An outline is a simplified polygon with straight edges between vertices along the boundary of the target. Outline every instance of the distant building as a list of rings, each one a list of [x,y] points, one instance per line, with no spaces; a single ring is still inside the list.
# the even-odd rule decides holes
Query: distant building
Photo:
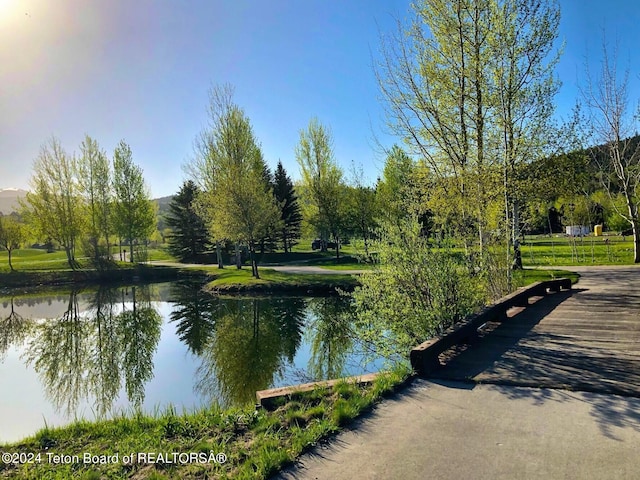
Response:
[[[574,225],[570,226],[566,226],[566,235],[571,236],[583,236],[588,235],[591,231],[591,230],[589,226],[579,225]]]

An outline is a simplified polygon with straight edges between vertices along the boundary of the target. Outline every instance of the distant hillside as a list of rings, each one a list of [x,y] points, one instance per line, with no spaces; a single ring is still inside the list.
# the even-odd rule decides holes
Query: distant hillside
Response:
[[[0,189],[0,213],[4,215],[8,215],[20,208],[19,201],[22,198],[26,195],[27,191],[13,188],[7,188],[5,189]],[[151,200],[158,205],[158,215],[161,220],[164,216],[168,211],[168,208],[173,196],[167,196]]]
[[[165,217],[169,210],[169,206],[173,197],[173,195],[169,196],[163,197],[151,200],[158,205],[158,230],[162,231],[166,226],[165,221]]]
[[[4,189],[0,189],[0,212],[4,215],[8,215],[20,208],[19,201],[22,198],[26,195],[27,191],[19,189],[11,188]]]

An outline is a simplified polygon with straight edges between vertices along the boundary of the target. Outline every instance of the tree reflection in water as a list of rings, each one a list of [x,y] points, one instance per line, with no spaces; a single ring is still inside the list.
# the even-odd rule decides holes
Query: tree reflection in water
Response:
[[[172,283],[170,293],[170,301],[175,305],[170,315],[170,321],[176,323],[176,332],[178,336],[188,347],[190,351],[197,355],[201,354],[213,334],[217,315],[221,302],[219,298],[202,290],[203,283],[192,280],[183,280]]]
[[[254,403],[256,391],[274,386],[344,376],[349,368],[346,363],[357,343],[352,339],[348,312],[350,307],[344,298],[256,297],[217,297],[202,291],[202,283],[182,281],[169,285],[171,309],[168,320],[175,328],[176,335],[192,355],[185,365],[195,361],[194,391],[200,398],[194,403],[215,402],[225,405]],[[163,320],[151,300],[163,287],[136,286],[124,288],[102,287],[90,294],[69,293],[63,297],[64,313],[58,317],[40,320],[24,319],[11,304],[11,312],[0,317],[0,360],[11,346],[21,346],[22,358],[40,377],[46,395],[57,411],[71,417],[82,413],[78,408],[85,405],[99,418],[111,413],[115,404],[126,397],[134,408],[142,406],[145,399],[145,387],[154,376],[154,356],[160,341]],[[297,357],[303,341],[308,345]],[[165,397],[152,400],[162,405]]]
[[[14,297],[11,297],[9,302],[10,306],[10,311],[7,315],[0,318],[0,360],[2,360],[11,346],[18,346],[26,339],[33,325],[33,320],[29,318],[25,319],[15,311],[14,301]]]
[[[241,298],[241,299],[224,299],[216,322],[215,335],[211,336],[206,348],[202,353],[202,362],[197,371],[196,391],[208,398],[224,405],[253,403],[255,399],[255,391],[267,388],[273,384],[275,375],[281,375],[286,362],[291,362],[301,341],[305,314],[305,300],[300,298],[279,298],[275,299]]]
[[[136,296],[136,287],[131,288],[132,309],[126,309],[123,295],[123,310],[118,316],[118,322],[123,351],[122,368],[124,370],[125,386],[128,398],[137,406],[141,405],[144,400],[144,386],[153,376],[153,355],[160,339],[162,320],[160,315],[150,302],[149,286],[139,287],[138,300]]]
[[[339,378],[346,375],[346,361],[353,346],[353,335],[351,327],[350,309],[349,304],[346,300],[333,297],[311,298],[309,302],[310,320],[307,331],[311,352],[307,371],[312,380]]]
[[[144,399],[144,384],[153,377],[153,356],[160,338],[162,318],[150,302],[149,289],[144,287],[131,287],[118,291],[107,288],[98,289],[90,303],[90,308],[81,313],[78,303],[78,293],[74,291],[69,296],[68,306],[62,317],[42,320],[33,327],[33,334],[23,354],[23,358],[34,368],[41,378],[47,395],[58,411],[66,411],[67,415],[75,415],[80,401],[95,397],[94,411],[97,416],[104,416],[110,411],[122,384],[122,374],[127,395],[134,406],[139,406]],[[118,301],[122,301],[122,307],[116,305]]]

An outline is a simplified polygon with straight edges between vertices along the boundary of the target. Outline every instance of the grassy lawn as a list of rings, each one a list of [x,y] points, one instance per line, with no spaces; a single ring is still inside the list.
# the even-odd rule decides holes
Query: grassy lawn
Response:
[[[0,460],[0,478],[50,479],[97,479],[104,478],[115,479],[224,478],[263,479],[288,464],[318,441],[336,432],[406,380],[409,374],[408,369],[404,368],[382,375],[369,386],[340,383],[332,390],[318,388],[311,392],[283,397],[277,409],[270,411],[248,407],[223,410],[214,406],[191,413],[177,413],[172,409],[153,415],[136,414],[98,422],[77,421],[67,427],[43,429],[34,436],[22,441],[0,446],[3,452],[30,455],[34,462],[15,465]],[[159,461],[151,462],[137,452],[196,455],[197,461]],[[83,463],[85,451],[91,456],[104,456],[105,464],[99,464],[96,460]],[[67,455],[67,463],[53,464],[54,455]],[[124,463],[133,452],[133,462]]]
[[[559,278],[570,278],[573,285],[579,280],[579,274],[570,271],[553,269],[554,270],[547,270],[526,268],[522,270],[513,272],[515,285],[518,287],[526,286],[535,282],[549,280]]]
[[[12,262],[13,266],[16,271],[63,271],[70,270],[65,252],[63,251],[57,251],[49,253],[42,249],[20,249],[12,252]],[[149,248],[148,255],[150,260],[175,261],[174,257],[169,254],[165,248]],[[8,253],[4,250],[0,252],[0,273],[6,273],[10,271],[8,261]],[[77,254],[78,269],[92,268],[91,261],[86,257]],[[125,267],[131,262],[121,262],[117,261],[116,264],[120,267]]]
[[[336,264],[325,263],[315,264],[320,267],[327,270],[370,270],[374,268],[374,265],[367,263],[363,263],[357,262],[350,261],[342,263]]]
[[[191,412],[177,412],[173,409],[151,415],[134,412],[109,420],[93,421],[79,420],[62,428],[45,428],[26,440],[0,446],[1,451],[16,454],[31,455],[35,462],[18,465],[0,461],[0,478],[38,479],[43,478],[115,479],[134,478],[166,479],[171,478],[267,478],[321,440],[335,433],[403,382],[410,375],[405,367],[380,377],[370,386],[341,383],[332,390],[319,388],[310,393],[296,394],[282,399],[275,410],[256,409],[251,405],[242,408],[224,409],[214,406]],[[289,274],[264,268],[260,268],[261,280],[252,278],[250,269],[204,267],[200,269],[215,277],[209,287],[268,285],[325,285],[329,282],[348,282],[353,284],[358,280],[348,275],[325,275]],[[521,272],[514,272],[517,283],[523,285],[548,278],[569,277],[574,283],[579,275],[567,271],[527,269]],[[151,460],[136,454],[145,452],[182,455],[183,462],[171,457]],[[104,456],[83,464],[85,452],[94,456]],[[67,455],[65,463],[52,463],[61,455]],[[125,462],[131,454],[135,454],[133,461]],[[102,459],[107,463],[96,463]]]
[[[12,262],[14,269],[19,271],[48,270],[61,270],[69,268],[66,257],[66,254],[62,251],[58,251],[51,253],[47,253],[46,250],[38,249],[21,249],[12,252]],[[8,255],[5,250],[0,253],[0,272],[5,273],[10,271],[8,261]]]
[[[269,265],[292,264],[298,263],[303,264],[307,264],[313,261],[322,261],[328,258],[334,258],[334,255],[328,252],[311,251],[309,248],[309,251],[297,251],[285,253],[283,252],[275,252],[256,255],[259,264]]]
[[[591,236],[571,238],[564,236],[551,237],[545,236],[527,237],[525,242],[522,246],[522,258],[524,266],[583,265],[600,265],[633,264],[633,241],[631,237],[612,236],[598,237]]]
[[[554,237],[542,236],[528,236],[522,246],[522,254],[523,264],[528,267],[537,266],[550,266],[632,264],[633,258],[633,242],[631,237],[610,236],[600,237],[590,236],[572,239],[565,236],[559,235]],[[258,255],[259,265],[303,265],[318,266],[332,270],[370,269],[372,265],[360,261],[364,252],[362,241],[355,240],[341,248],[341,258],[336,262],[334,250],[323,252],[311,250],[311,239],[305,239],[293,247],[293,251],[288,253],[278,252]],[[12,257],[13,266],[18,271],[60,271],[69,269],[64,251],[49,253],[41,249],[21,249],[13,252]],[[165,246],[161,245],[147,249],[150,261],[175,261],[174,257],[169,254]],[[7,251],[0,251],[0,274],[9,272]],[[78,256],[80,268],[92,268],[87,258]],[[117,249],[112,250],[117,255]]]
[[[202,269],[215,277],[208,285],[208,289],[225,291],[238,290],[259,290],[263,287],[266,291],[270,288],[297,289],[325,287],[331,288],[336,287],[351,288],[357,284],[357,279],[351,275],[330,274],[326,275],[290,273],[282,272],[267,268],[259,268],[260,280],[252,277],[250,268],[245,267],[239,270],[232,266],[219,271],[217,267]]]

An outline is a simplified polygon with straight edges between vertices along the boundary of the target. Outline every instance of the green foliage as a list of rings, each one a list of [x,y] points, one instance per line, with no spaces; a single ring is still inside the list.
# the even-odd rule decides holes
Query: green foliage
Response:
[[[379,258],[379,263],[374,270],[361,276],[361,286],[356,288],[352,295],[355,301],[356,313],[356,328],[363,339],[373,345],[379,353],[390,356],[397,355],[406,356],[409,349],[452,325],[483,303],[484,295],[479,288],[480,282],[472,276],[460,256],[447,248],[435,249],[429,246],[427,239],[421,236],[419,223],[414,219],[396,224],[384,224],[379,242],[375,245]]]
[[[78,176],[77,160],[66,153],[56,138],[51,138],[48,144],[43,145],[33,167],[33,172],[31,180],[31,192],[27,193],[23,213],[26,220],[40,238],[53,240],[60,244],[65,250],[69,266],[73,268],[77,267],[75,256],[77,243],[83,233],[86,219],[84,212],[84,206],[80,199],[80,190]]]
[[[130,261],[134,263],[134,244],[139,245],[145,242],[152,233],[156,223],[156,213],[147,188],[145,184],[142,169],[133,162],[131,148],[122,140],[115,149],[113,163],[113,187],[115,194],[115,202],[113,210],[113,223],[118,236],[129,243],[130,249]]]
[[[14,216],[0,216],[0,247],[4,248],[8,253],[8,263],[11,271],[15,270],[12,264],[12,252],[16,249],[20,248],[21,244],[24,240],[25,234],[25,230],[23,224],[19,223]]]
[[[300,167],[303,188],[302,192],[305,196],[307,221],[314,227],[316,233],[322,240],[328,240],[331,236],[335,242],[339,243],[344,225],[344,213],[345,207],[344,200],[343,175],[334,158],[331,133],[314,117],[309,123],[308,129],[300,131],[300,139],[296,149],[296,159]],[[339,257],[339,248],[336,248],[336,256]]]
[[[247,244],[252,258],[252,272],[255,277],[259,277],[255,255],[256,244],[278,225],[280,213],[269,185],[266,165],[249,120],[242,109],[232,101],[232,87],[218,87],[210,91],[210,127],[202,133],[197,149],[198,158],[192,168],[202,180],[204,189],[203,204],[212,237],[218,240],[226,239]]]
[[[600,144],[588,151],[598,170],[598,177],[603,187],[611,198],[620,197],[624,199],[624,208],[616,208],[616,213],[626,219],[634,237],[634,263],[640,263],[640,137],[637,133],[638,129],[638,116],[636,110],[630,111],[628,83],[628,68],[620,79],[618,72],[617,49],[611,53],[603,40],[602,59],[596,80],[592,80],[587,64],[587,88],[582,90],[583,97],[589,109],[591,130]]]
[[[624,197],[621,195],[616,195],[606,205],[610,207],[606,209],[605,225],[607,230],[611,232],[621,232],[629,229],[629,223],[627,219],[622,216],[619,212],[624,211],[626,204]]]
[[[415,167],[413,160],[399,146],[394,145],[387,156],[382,177],[379,181],[376,190],[376,195],[379,206],[379,213],[387,221],[396,221],[396,219],[406,218],[409,213],[408,209],[411,195],[410,188],[412,181],[412,177]]]
[[[518,171],[523,164],[545,153],[548,138],[554,133],[549,121],[553,111],[552,99],[559,86],[552,73],[559,56],[552,50],[558,32],[559,10],[553,0],[478,0],[474,1],[422,0],[413,4],[413,17],[408,27],[400,26],[397,35],[383,45],[383,60],[377,70],[378,82],[385,100],[390,129],[403,139],[410,154],[419,156],[427,168],[428,176],[418,190],[442,231],[452,232],[464,241],[467,250],[475,243],[482,252],[490,236],[499,230],[511,239],[502,246],[514,245],[519,235],[519,207],[525,198]]]
[[[561,197],[574,196],[594,192],[598,185],[594,183],[596,172],[585,151],[574,151],[568,153],[546,156],[535,160],[525,166],[520,173],[523,190],[527,198],[552,203]]]
[[[375,189],[368,186],[363,183],[364,171],[361,165],[356,169],[355,163],[352,168],[351,177],[351,185],[346,188],[346,195],[345,231],[354,235],[363,240],[364,248],[364,255],[365,259],[369,260],[370,254],[370,245],[377,223],[377,219],[379,211],[376,193]]]
[[[166,217],[165,222],[171,229],[168,239],[170,253],[181,261],[195,260],[206,251],[210,249],[207,226],[198,212],[196,207],[198,198],[201,193],[198,187],[192,180],[185,181],[180,190],[173,198],[169,206],[169,212]]]
[[[78,162],[78,171],[80,188],[87,211],[88,220],[87,227],[88,240],[84,250],[97,266],[111,260],[109,252],[109,241],[112,230],[111,215],[111,208],[113,201],[110,166],[106,153],[100,149],[97,141],[86,135],[80,147],[81,151],[81,156]],[[99,244],[101,238],[105,241],[101,249]]]
[[[285,253],[288,253],[292,247],[300,237],[302,217],[301,211],[293,184],[291,180],[280,161],[279,161],[274,174],[273,185],[273,193],[278,203],[280,210],[281,227],[279,236],[282,242]]]

